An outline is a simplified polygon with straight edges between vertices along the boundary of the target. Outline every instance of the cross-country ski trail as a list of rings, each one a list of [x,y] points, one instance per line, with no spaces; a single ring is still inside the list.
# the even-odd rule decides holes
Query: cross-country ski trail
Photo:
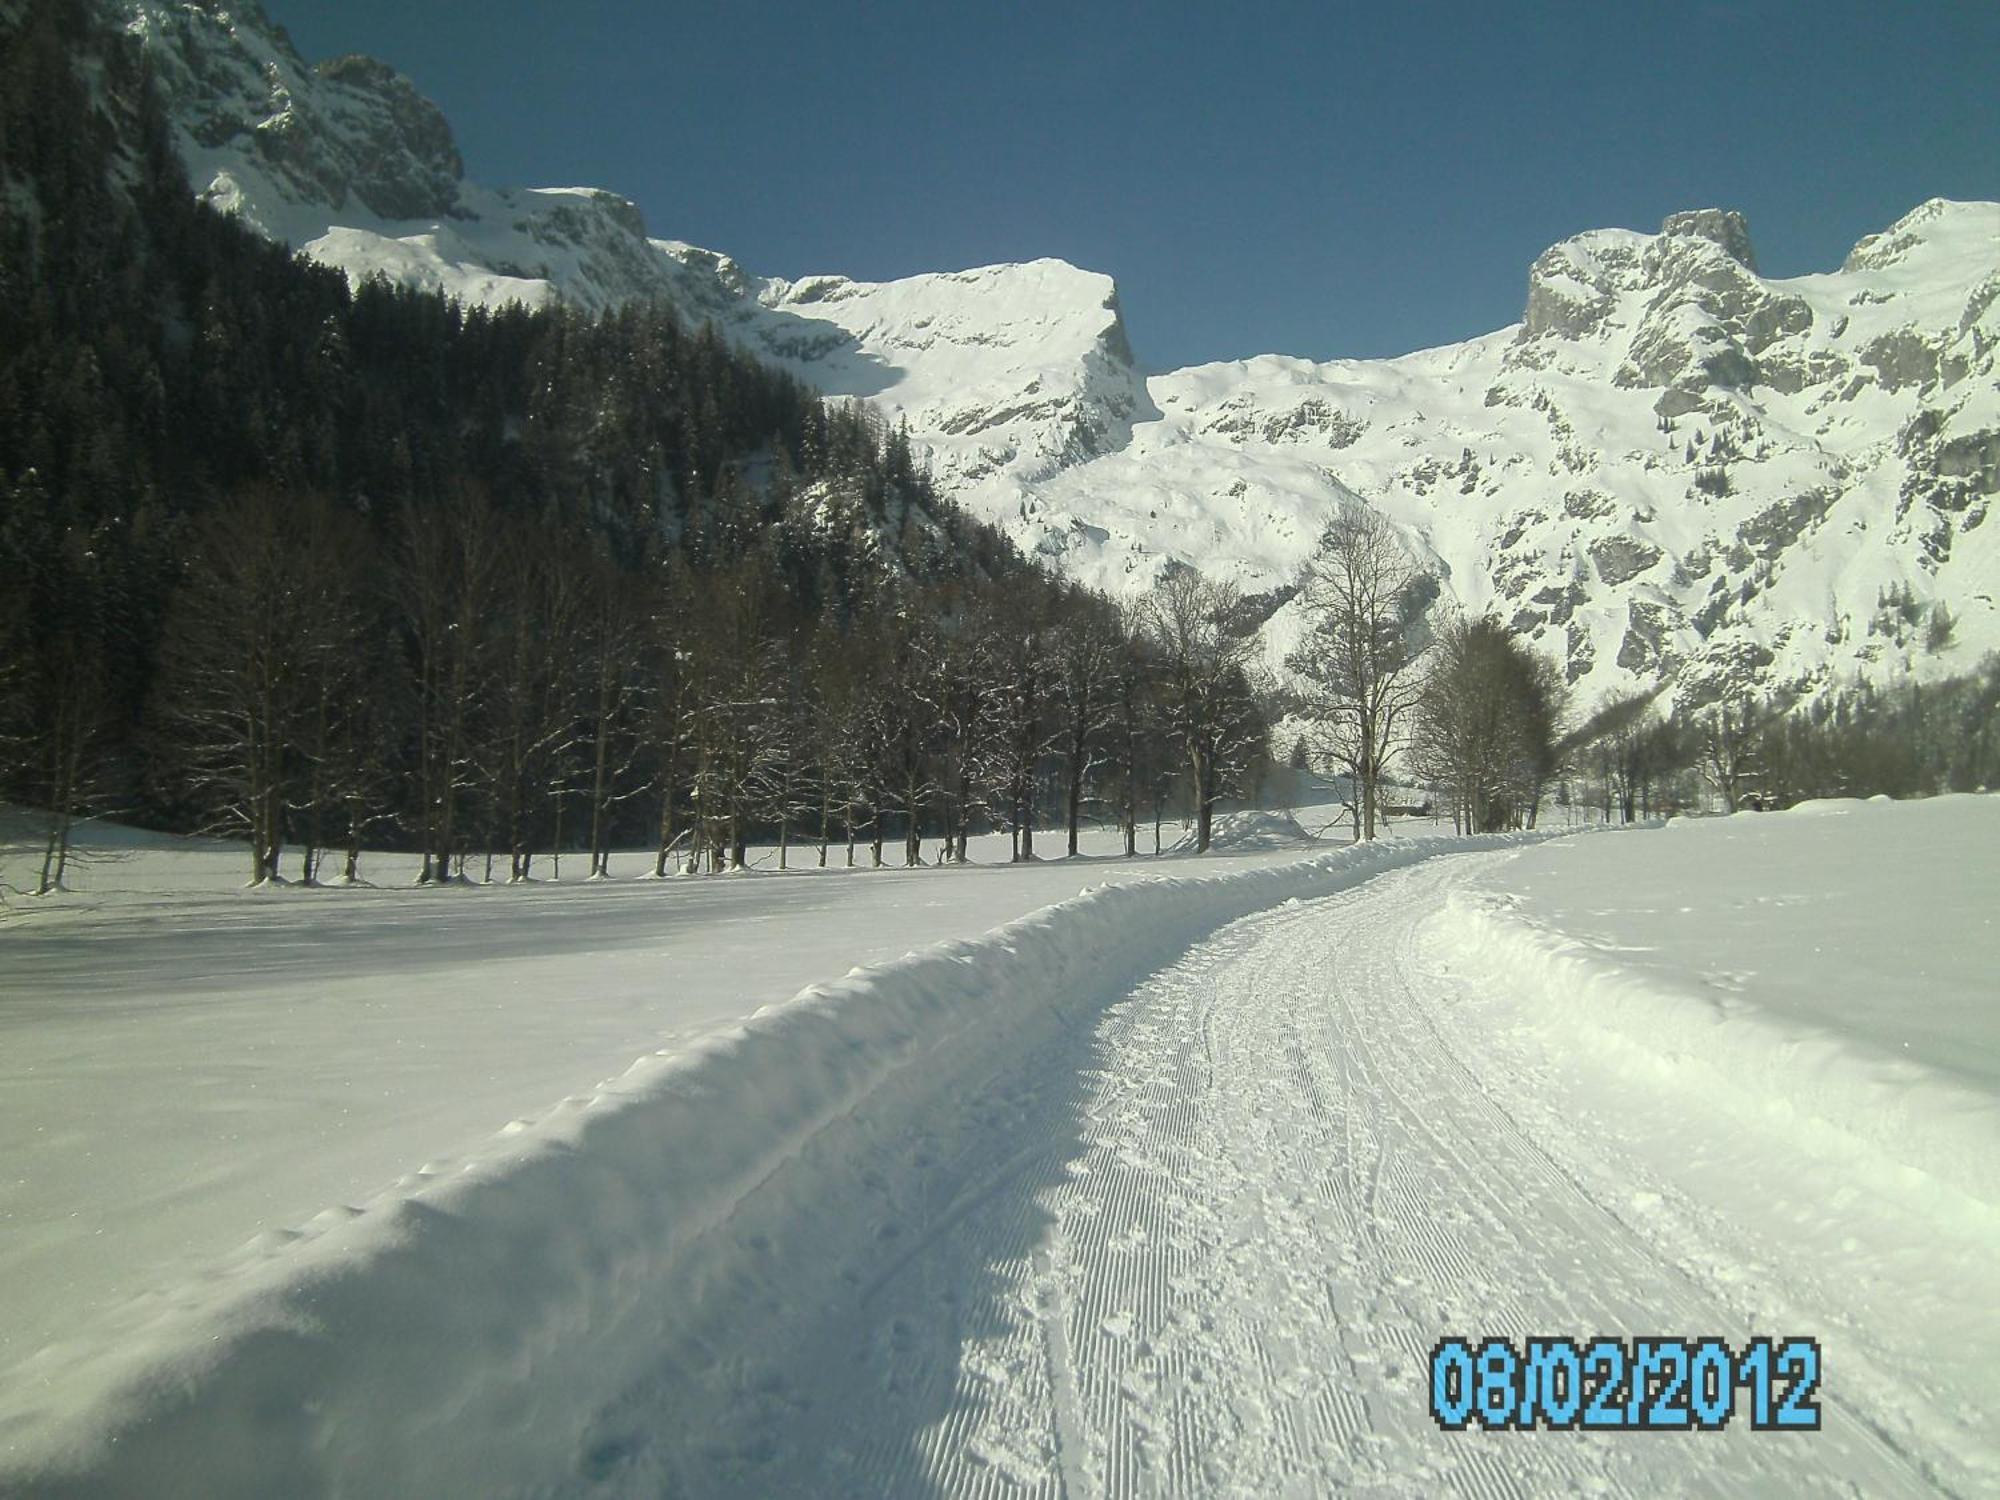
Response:
[[[1042,1058],[969,1089],[957,1106],[969,1125],[918,1147],[924,1183],[878,1231],[879,1255],[839,1270],[845,1303],[803,1308],[772,1292],[768,1327],[746,1312],[702,1361],[685,1358],[607,1417],[603,1465],[582,1483],[626,1492],[998,1496],[1798,1493],[1885,1496],[1953,1488],[1909,1453],[1889,1422],[1843,1395],[1838,1343],[1830,1349],[1823,1432],[1662,1434],[1440,1433],[1427,1414],[1428,1353],[1441,1335],[1747,1334],[1730,1273],[1707,1275],[1633,1225],[1628,1201],[1582,1179],[1509,1111],[1509,1093],[1453,1026],[1456,984],[1425,950],[1420,928],[1468,873],[1502,854],[1432,860],[1237,922],[1187,951]]]

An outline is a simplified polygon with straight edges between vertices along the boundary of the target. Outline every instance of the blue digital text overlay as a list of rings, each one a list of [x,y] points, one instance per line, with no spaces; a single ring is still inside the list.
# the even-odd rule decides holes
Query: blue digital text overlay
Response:
[[[1442,1429],[1693,1432],[1720,1430],[1743,1418],[1757,1431],[1817,1431],[1820,1427],[1821,1348],[1814,1337],[1752,1338],[1739,1349],[1717,1336],[1568,1337],[1529,1336],[1518,1345],[1506,1338],[1453,1336],[1438,1340],[1430,1360],[1430,1413]]]

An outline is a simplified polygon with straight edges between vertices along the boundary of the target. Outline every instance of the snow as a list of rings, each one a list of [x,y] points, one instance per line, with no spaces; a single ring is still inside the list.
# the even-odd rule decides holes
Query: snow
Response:
[[[1684,1275],[1724,1288],[1743,1325],[1817,1333],[1827,1349],[1828,1383],[1898,1449],[1919,1458],[1944,1493],[1991,1493],[2000,1478],[2000,1211],[2000,998],[1993,913],[2000,904],[2000,797],[1957,796],[1912,803],[1825,801],[1791,812],[1676,821],[1656,837],[1563,839],[1520,854],[1456,893],[1424,929],[1423,942],[1467,993],[1451,1023],[1520,1124]]]
[[[133,899],[7,934],[23,960],[8,973],[8,1158],[31,1169],[12,1185],[5,1321],[33,1351],[0,1376],[0,1476],[75,1477],[94,1494],[181,1483],[189,1494],[297,1492],[303,1473],[337,1474],[345,1491],[496,1492],[573,1455],[595,1413],[641,1376],[741,1251],[710,1239],[753,1191],[832,1236],[846,1232],[813,1159],[841,1156],[859,1117],[942,1106],[938,1091],[1085,1018],[1165,955],[1230,917],[1436,852],[1434,840],[1300,859],[1298,849],[1248,859],[1235,873],[1139,880],[1160,867],[1107,861],[1083,867],[1103,885],[978,938],[938,945],[753,1013],[784,976],[980,923],[1079,884],[1077,867],[842,875],[441,893],[460,921],[406,892],[272,892],[213,901]],[[713,1020],[732,1008],[749,1019],[633,1054],[635,1040],[691,1013]],[[361,1116],[358,1131],[331,1124],[340,1108]],[[217,1254],[257,1218],[258,1237]],[[411,1160],[416,1140],[452,1153]]]
[[[2000,902],[2000,797],[1958,794],[1911,803],[1849,799],[1811,801],[1783,813],[1676,820],[1639,862],[1616,842],[1586,838],[1545,848],[1507,870],[1506,890],[1475,896],[1464,916],[1493,942],[1539,956],[1550,994],[1573,997],[1581,1019],[1647,1036],[1651,1025],[1668,1029],[1676,1049],[1732,1071],[1738,1084],[1793,1098],[1930,1170],[1962,1174],[2000,1201],[2000,982],[1994,913]],[[1602,975],[1602,994],[1580,976]]]
[[[514,1119],[539,1113],[621,1071],[639,1054],[689,1042],[821,979],[949,938],[971,936],[1093,884],[1150,877],[1180,864],[1100,858],[966,869],[807,870],[679,880],[584,882],[578,855],[561,883],[412,892],[415,859],[370,854],[361,867],[378,889],[244,891],[240,846],[135,834],[111,825],[90,830],[68,894],[51,903],[17,899],[0,931],[7,957],[0,992],[0,1373],[207,1269],[259,1236],[291,1234],[325,1211],[373,1197],[414,1172],[448,1173]],[[1200,867],[1246,868],[1299,855],[1270,846]],[[1005,859],[1004,840],[973,841],[975,859]],[[638,875],[649,859],[614,855],[613,874]],[[1091,829],[1085,851],[1116,849],[1116,837]]]
[[[80,892],[10,925],[3,1044],[11,1217],[56,1177],[96,1178],[7,1270],[0,1327],[28,1327],[50,1300],[64,1339],[0,1374],[0,1485],[53,1495],[1211,1493],[1988,1493],[1999,1480],[2000,1079],[1990,949],[2000,798],[1960,797],[1676,821],[1659,830],[1397,840],[1320,852],[1296,837],[1327,810],[1225,817],[1226,857],[457,890],[227,891],[237,850],[196,846],[83,867]],[[1801,1444],[1735,1428],[1696,1440],[1439,1434],[1422,1409],[1427,1350],[1443,1334],[1812,1333],[1826,1349],[1826,1430]],[[96,1239],[151,1293],[86,1306]]]
[[[1221,814],[1216,817],[1211,832],[1211,850],[1227,852],[1261,849],[1295,848],[1310,842],[1317,836],[1308,830],[1291,811],[1248,810]],[[1191,850],[1194,836],[1190,831],[1177,847]]]
[[[1505,856],[1471,855],[1402,868],[1334,895],[1289,902],[1220,930],[1108,1007],[1094,1029],[964,1106],[1008,1123],[1004,1138],[971,1143],[936,1180],[895,1195],[896,1253],[869,1260],[862,1309],[813,1338],[753,1293],[718,1369],[670,1370],[619,1407],[613,1488],[636,1494],[1018,1494],[1899,1495],[1978,1491],[1932,1442],[1899,1447],[1876,1431],[1879,1407],[1856,1399],[1847,1330],[1819,1322],[1833,1353],[1826,1430],[1800,1442],[1735,1429],[1694,1439],[1606,1434],[1440,1434],[1423,1409],[1428,1353],[1441,1334],[1700,1329],[1741,1341],[1771,1324],[1741,1306],[1735,1280],[1764,1275],[1752,1262],[1683,1266],[1653,1232],[1665,1210],[1658,1176],[1581,1177],[1555,1165],[1565,1123],[1529,1114],[1522,1084],[1465,1024],[1479,989],[1434,975],[1422,933],[1463,881],[1503,873]],[[1581,1144],[1622,1164],[1620,1117],[1605,1114]],[[1638,862],[1657,834],[1608,835]],[[1952,1407],[1981,1388],[1976,1380],[1935,1392]],[[1873,1216],[1849,1201],[1851,1228]],[[680,1436],[682,1412],[705,1436]]]

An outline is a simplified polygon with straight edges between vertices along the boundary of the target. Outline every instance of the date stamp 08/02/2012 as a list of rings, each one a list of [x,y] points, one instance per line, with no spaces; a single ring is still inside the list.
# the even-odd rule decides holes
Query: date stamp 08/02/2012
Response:
[[[1717,1431],[1729,1425],[1742,1406],[1754,1431],[1818,1431],[1821,1349],[1813,1337],[1752,1338],[1737,1351],[1719,1337],[1566,1338],[1529,1336],[1519,1347],[1507,1339],[1446,1336],[1433,1347],[1430,1365],[1430,1412],[1441,1429],[1457,1432],[1473,1427],[1499,1431]]]

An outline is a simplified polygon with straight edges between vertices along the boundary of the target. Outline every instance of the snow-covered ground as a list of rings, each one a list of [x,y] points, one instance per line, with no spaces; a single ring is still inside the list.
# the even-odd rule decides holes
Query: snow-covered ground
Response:
[[[93,1386],[70,1384],[99,1352],[141,1340],[175,1306],[225,1291],[248,1262],[454,1172],[530,1121],[570,1113],[640,1056],[674,1052],[818,981],[948,939],[970,937],[1091,886],[1188,869],[1238,870],[1299,858],[1302,849],[1232,835],[1225,819],[1219,851],[1199,861],[1114,858],[1116,835],[1092,829],[1081,861],[963,869],[775,870],[775,851],[752,850],[757,872],[713,878],[582,882],[583,858],[566,859],[564,882],[413,892],[414,859],[371,854],[362,865],[374,888],[242,890],[244,852],[236,845],[90,828],[65,894],[53,900],[13,897],[0,915],[0,1448],[7,1416],[34,1406],[84,1404]],[[36,856],[17,842],[0,859],[0,883],[20,887]],[[975,860],[1005,861],[1005,839],[975,840]],[[614,875],[637,877],[650,862],[639,854],[614,857]]]
[[[1737,1328],[1815,1333],[1825,1345],[1828,1393],[1942,1490],[1970,1495],[2000,1491],[2000,977],[2000,796],[1810,803],[1786,813],[1679,821],[1643,841],[1583,838],[1542,846],[1457,893],[1423,936],[1459,988],[1450,1027],[1515,1120],[1631,1235],[1653,1246],[1668,1279],[1709,1287]]]
[[[1368,850],[1279,848],[1201,861],[791,877],[463,892],[112,894],[11,927],[1,1009],[7,1212],[48,1165],[94,1172],[99,1150],[124,1162],[83,1210],[114,1221],[50,1225],[29,1266],[89,1268],[100,1226],[166,1290],[91,1318],[62,1317],[59,1273],[24,1294],[10,1264],[0,1322],[72,1335],[0,1377],[0,1480],[52,1494],[1525,1493],[1986,1493],[2000,1480],[2000,1188],[1989,914],[2000,894],[2000,798],[1846,806],[1542,840],[1401,839]],[[1812,1436],[1443,1435],[1426,1416],[1427,1350],[1444,1333],[1816,1334],[1826,1349],[1826,1431]],[[178,1244],[181,1199],[254,1218],[296,1166],[322,1173],[316,1221],[281,1205],[252,1246]],[[900,954],[921,931],[960,939],[830,983],[740,1023],[757,978]],[[1226,828],[1240,844],[1283,844],[1284,819],[1246,816]],[[1106,886],[973,939],[971,931],[1085,884]],[[333,1122],[343,1106],[361,1122],[351,1160]]]

